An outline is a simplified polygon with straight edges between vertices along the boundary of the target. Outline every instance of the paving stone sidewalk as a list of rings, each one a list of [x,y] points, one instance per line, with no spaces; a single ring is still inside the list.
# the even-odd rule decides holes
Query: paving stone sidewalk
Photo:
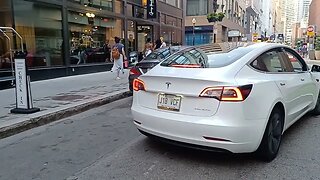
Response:
[[[105,72],[82,75],[66,77],[34,82],[31,83],[32,95],[34,107],[38,107],[42,111],[32,114],[25,115],[21,114],[11,114],[9,111],[15,107],[15,89],[0,90],[0,138],[2,138],[21,132],[25,130],[45,124],[65,117],[73,115],[98,106],[126,97],[131,96],[128,87],[128,70],[122,75],[120,80],[115,79],[115,74],[110,72]]]

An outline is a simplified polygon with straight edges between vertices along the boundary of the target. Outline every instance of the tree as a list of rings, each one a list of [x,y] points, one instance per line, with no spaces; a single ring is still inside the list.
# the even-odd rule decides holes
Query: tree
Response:
[[[221,22],[225,16],[225,14],[221,12],[217,13],[209,13],[207,16],[208,22]]]

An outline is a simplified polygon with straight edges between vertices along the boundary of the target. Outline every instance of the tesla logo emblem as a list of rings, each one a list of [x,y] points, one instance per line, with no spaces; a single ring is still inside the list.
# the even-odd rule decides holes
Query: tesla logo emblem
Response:
[[[166,82],[167,88],[168,90],[171,84],[170,82]]]

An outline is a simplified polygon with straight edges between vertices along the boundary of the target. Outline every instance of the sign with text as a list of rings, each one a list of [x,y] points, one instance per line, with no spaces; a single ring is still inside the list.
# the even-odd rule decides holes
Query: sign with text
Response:
[[[229,30],[228,33],[228,37],[237,37],[241,36],[241,34],[239,30]]]
[[[157,18],[157,4],[156,0],[147,0],[147,18],[149,19],[153,19]]]
[[[26,68],[26,63],[25,59],[15,59],[15,69],[16,87],[16,98],[17,108],[26,109],[30,108],[29,107],[28,100],[27,81]]]

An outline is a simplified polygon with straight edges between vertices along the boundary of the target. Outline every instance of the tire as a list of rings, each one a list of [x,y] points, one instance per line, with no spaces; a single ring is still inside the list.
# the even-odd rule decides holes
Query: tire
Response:
[[[272,112],[269,118],[267,126],[263,136],[263,138],[259,147],[257,151],[259,158],[264,161],[269,162],[273,160],[277,155],[279,150],[282,138],[282,134],[284,122],[284,114],[279,108],[275,107]]]
[[[320,115],[320,95],[319,93],[317,100],[315,108],[310,112],[314,115]]]

